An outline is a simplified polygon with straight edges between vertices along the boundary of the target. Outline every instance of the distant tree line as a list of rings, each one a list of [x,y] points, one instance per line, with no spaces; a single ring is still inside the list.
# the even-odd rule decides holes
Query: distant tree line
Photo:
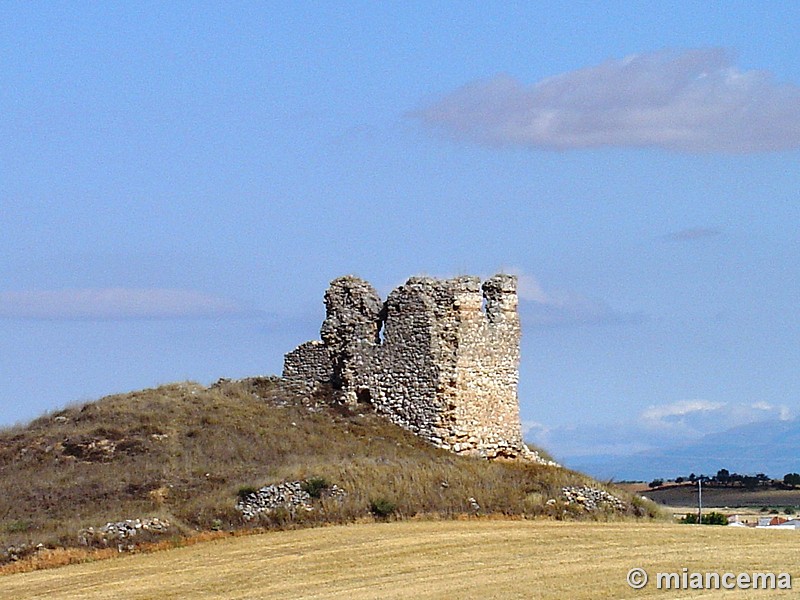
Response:
[[[763,473],[758,473],[754,475],[743,475],[721,468],[715,475],[707,475],[691,473],[688,477],[676,477],[674,481],[677,485],[688,482],[694,484],[701,480],[703,484],[718,487],[741,487],[747,489],[756,489],[760,487],[795,487],[800,486],[800,473],[787,473],[782,480],[774,480]],[[664,479],[654,479],[647,485],[651,488],[661,487],[664,483]]]
[[[784,476],[783,481],[784,485],[788,486],[793,487],[800,485],[800,474],[796,473],[788,473]]]

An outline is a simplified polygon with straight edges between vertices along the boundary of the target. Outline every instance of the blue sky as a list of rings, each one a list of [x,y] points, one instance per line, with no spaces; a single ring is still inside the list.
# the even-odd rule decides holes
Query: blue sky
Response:
[[[384,294],[411,275],[492,274],[502,269],[520,275],[524,334],[520,390],[522,417],[531,437],[565,460],[600,453],[624,455],[758,420],[793,419],[800,411],[797,226],[800,215],[800,63],[796,40],[800,8],[791,3],[571,3],[567,6],[452,3],[5,3],[0,4],[0,223],[0,425],[23,421],[67,403],[183,379],[201,381],[280,372],[283,353],[318,334],[327,282],[348,272],[366,278]]]

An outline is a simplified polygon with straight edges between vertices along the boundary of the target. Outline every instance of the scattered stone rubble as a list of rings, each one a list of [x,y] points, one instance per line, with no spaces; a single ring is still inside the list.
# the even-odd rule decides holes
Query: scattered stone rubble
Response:
[[[601,489],[595,488],[588,486],[578,487],[572,486],[562,488],[562,492],[568,504],[572,504],[581,506],[588,511],[595,511],[607,507],[615,510],[622,511],[627,510],[627,504],[619,498]]]
[[[549,459],[542,457],[537,451],[530,448],[526,446],[527,451],[526,456],[528,460],[545,466],[555,467],[559,468],[563,466],[559,463]]]
[[[236,507],[247,521],[255,518],[261,513],[270,513],[280,508],[287,509],[292,516],[300,511],[311,511],[315,509],[311,495],[304,488],[305,481],[290,481],[264,486],[257,491],[246,495],[237,502]],[[321,491],[320,499],[342,499],[346,496],[346,492],[333,483]]]
[[[81,544],[89,546],[107,546],[112,542],[118,543],[131,540],[142,532],[166,533],[170,528],[170,524],[166,519],[153,518],[137,519],[114,522],[110,522],[100,528],[89,527],[79,532],[79,540]],[[123,550],[122,543],[119,550]]]
[[[22,544],[13,545],[6,548],[0,552],[0,562],[11,561],[18,561],[30,555],[47,549],[42,543],[37,544],[21,543]]]

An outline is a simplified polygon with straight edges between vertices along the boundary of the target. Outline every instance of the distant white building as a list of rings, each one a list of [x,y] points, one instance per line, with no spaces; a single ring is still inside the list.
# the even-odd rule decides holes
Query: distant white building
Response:
[[[800,519],[797,518],[786,521],[783,525],[784,526],[790,526],[796,529],[800,529]]]
[[[760,517],[756,526],[758,528],[781,529],[790,529],[792,530],[800,528],[800,520],[795,519],[791,521],[788,521],[781,517]]]

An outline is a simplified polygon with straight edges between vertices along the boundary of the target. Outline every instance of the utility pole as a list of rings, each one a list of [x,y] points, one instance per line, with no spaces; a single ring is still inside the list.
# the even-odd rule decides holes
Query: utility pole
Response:
[[[698,478],[698,516],[697,523],[702,525],[702,474]]]

